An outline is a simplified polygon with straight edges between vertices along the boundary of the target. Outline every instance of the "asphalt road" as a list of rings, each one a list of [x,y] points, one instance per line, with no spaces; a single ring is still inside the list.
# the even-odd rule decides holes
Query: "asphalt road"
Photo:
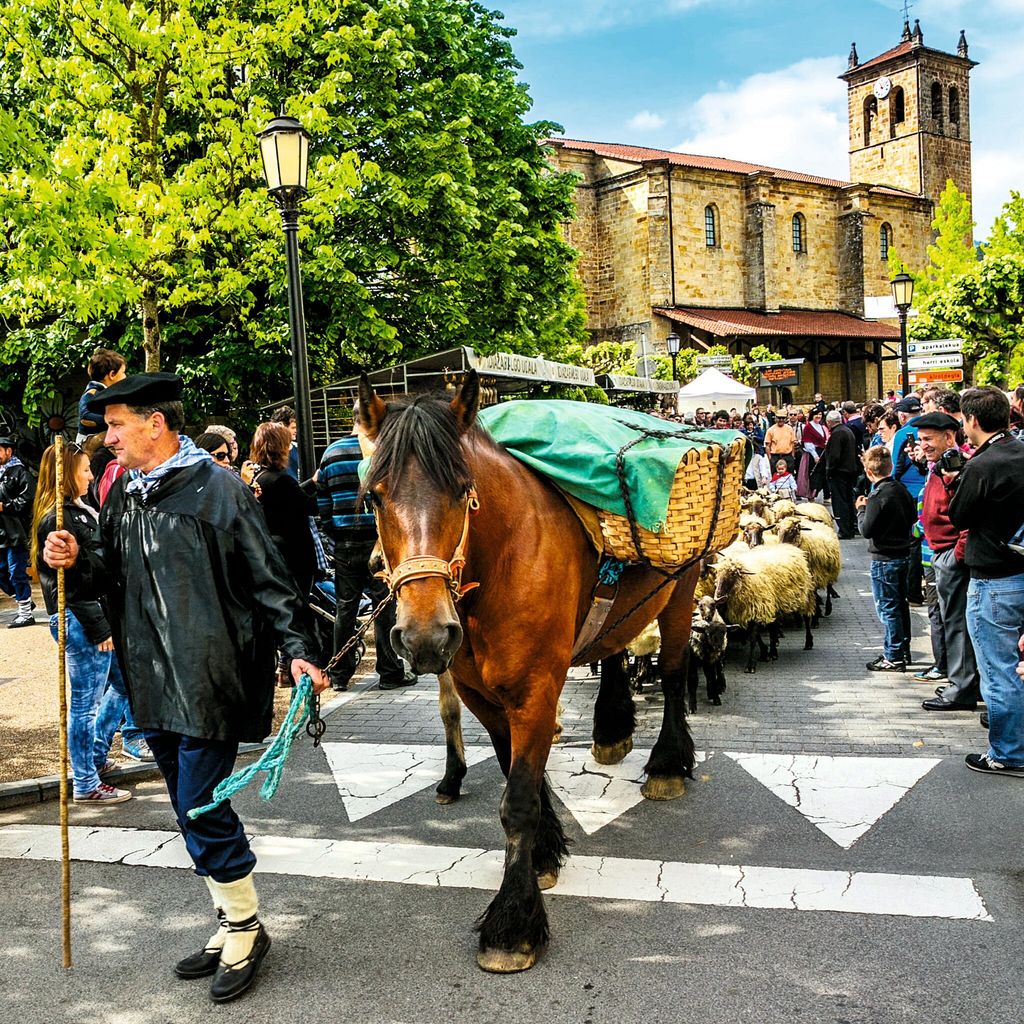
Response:
[[[183,866],[166,797],[157,781],[138,784],[131,803],[101,810],[73,808],[75,967],[60,967],[56,804],[45,804],[0,815],[0,1024],[179,1024],[210,1019],[264,1022],[645,1024],[649,1022],[901,1022],[1024,1021],[1024,854],[1020,844],[1024,780],[986,778],[963,768],[963,752],[984,749],[976,714],[938,723],[919,712],[920,684],[868,676],[862,665],[878,649],[863,583],[861,542],[851,542],[836,614],[818,630],[816,652],[805,653],[788,637],[779,662],[748,678],[733,666],[723,708],[700,707],[693,728],[704,757],[684,798],[668,804],[638,801],[629,764],[610,782],[582,764],[593,681],[576,677],[567,689],[566,744],[557,755],[560,802],[575,861],[546,899],[553,941],[534,969],[516,977],[485,975],[476,966],[473,921],[486,905],[503,839],[496,812],[502,784],[495,762],[482,751],[458,804],[442,808],[433,801],[433,765],[422,751],[403,766],[401,751],[436,747],[438,731],[430,681],[394,696],[368,691],[330,716],[327,750],[298,746],[272,803],[247,792],[234,801],[260,852],[258,887],[274,944],[256,989],[239,1003],[214,1008],[202,982],[178,982],[170,965],[206,937],[210,915],[204,886]],[[661,698],[642,696],[637,746],[649,746]],[[414,870],[422,857],[446,862],[442,869]],[[366,763],[356,779],[343,768],[354,760]],[[481,742],[467,720],[467,742]]]

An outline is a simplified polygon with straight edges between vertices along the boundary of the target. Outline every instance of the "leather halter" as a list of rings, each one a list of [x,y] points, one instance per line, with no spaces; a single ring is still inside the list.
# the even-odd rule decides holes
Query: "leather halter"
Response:
[[[381,544],[381,553],[385,569],[376,575],[386,582],[392,595],[397,596],[399,589],[407,583],[416,580],[437,577],[444,579],[451,592],[453,601],[457,602],[469,591],[480,586],[477,582],[462,584],[462,573],[466,562],[465,551],[468,541],[470,517],[479,510],[480,504],[475,488],[470,488],[467,494],[463,531],[452,558],[449,562],[435,556],[423,555],[413,556],[405,560],[392,570]]]

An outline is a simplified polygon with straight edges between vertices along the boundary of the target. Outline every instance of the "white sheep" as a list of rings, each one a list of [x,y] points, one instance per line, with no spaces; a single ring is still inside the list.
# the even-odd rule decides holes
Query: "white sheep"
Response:
[[[815,610],[815,593],[806,558],[799,548],[782,543],[751,548],[742,543],[734,543],[719,552],[710,568],[714,578],[714,600],[727,622],[747,629],[748,659],[745,672],[755,673],[758,647],[764,660],[776,660],[781,619],[794,613],[802,618],[805,628],[805,650],[814,648],[810,623]],[[765,645],[760,635],[763,628],[769,629],[769,646]]]
[[[776,528],[781,540],[796,546],[803,552],[807,560],[815,590],[825,590],[824,613],[827,617],[832,611],[832,599],[839,596],[834,587],[839,578],[842,566],[841,547],[834,527],[814,519],[808,519],[798,514],[780,522]]]

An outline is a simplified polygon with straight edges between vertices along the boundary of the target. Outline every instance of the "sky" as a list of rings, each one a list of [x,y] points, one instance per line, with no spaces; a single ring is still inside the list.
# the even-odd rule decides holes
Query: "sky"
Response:
[[[518,34],[511,41],[534,103],[530,119],[558,122],[566,137],[645,146],[736,159],[849,181],[846,85],[836,77],[846,70],[851,41],[863,62],[900,43],[903,21],[903,0],[816,0],[489,0]],[[966,30],[970,58],[980,63],[972,72],[970,97],[976,237],[983,240],[1011,189],[1024,191],[1024,0],[917,0],[909,6],[910,22],[919,18],[926,46],[955,53],[961,27]]]

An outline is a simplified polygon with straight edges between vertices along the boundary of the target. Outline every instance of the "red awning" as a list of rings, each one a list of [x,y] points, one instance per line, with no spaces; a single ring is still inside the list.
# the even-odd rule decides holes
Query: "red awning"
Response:
[[[771,313],[745,309],[703,309],[680,307],[656,307],[652,311],[675,322],[722,338],[781,337],[860,339],[891,341],[900,337],[899,329],[893,326],[843,313],[787,310]]]

